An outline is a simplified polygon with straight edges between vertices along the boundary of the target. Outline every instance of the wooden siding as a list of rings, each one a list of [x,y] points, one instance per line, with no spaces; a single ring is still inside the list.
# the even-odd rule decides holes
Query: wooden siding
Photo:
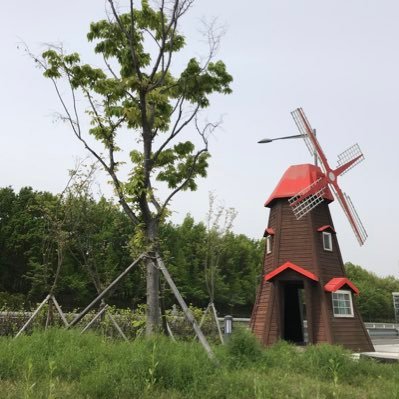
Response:
[[[310,262],[312,258],[312,241],[308,238],[312,236],[310,231],[309,214],[297,221],[289,205],[287,200],[280,200],[281,208],[281,223],[279,227],[281,235],[279,252],[275,255],[278,260],[278,266],[288,261],[289,261],[312,272],[317,275]]]
[[[267,337],[263,336],[263,343],[267,345],[271,345],[276,343],[280,338],[280,309],[278,297],[279,295],[278,290],[272,287],[272,295],[271,299],[272,299],[271,303],[275,305],[271,307],[271,312],[270,319],[266,321],[270,324],[268,325],[266,331],[268,332]]]
[[[253,315],[251,319],[250,325],[256,336],[261,337],[264,333],[268,311],[268,307],[270,300],[271,287],[272,287],[271,283],[261,283],[260,290],[259,289],[256,305],[256,310]]]
[[[310,304],[306,302],[307,309],[307,313],[311,314],[312,320],[310,324],[308,319],[308,330],[311,330],[313,334],[313,341],[309,343],[315,344],[319,343],[328,342],[326,334],[325,323],[323,323],[322,310],[320,298],[320,285],[313,285],[312,287],[311,294],[312,300]]]
[[[352,301],[354,313],[354,317],[335,317],[333,313],[332,300],[332,296],[330,292],[325,292],[327,307],[331,322],[332,339],[334,344],[341,345],[348,349],[355,351],[367,352],[374,351],[373,345],[365,327],[359,312],[358,311],[352,294]]]

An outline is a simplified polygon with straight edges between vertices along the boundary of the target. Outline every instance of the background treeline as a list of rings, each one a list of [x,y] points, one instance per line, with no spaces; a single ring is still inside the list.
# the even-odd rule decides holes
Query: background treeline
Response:
[[[41,301],[51,288],[58,270],[59,274],[55,292],[57,299],[65,309],[79,308],[85,305],[103,288],[130,264],[139,251],[140,238],[135,233],[130,222],[117,205],[103,198],[96,200],[85,191],[73,190],[59,195],[36,191],[28,187],[16,192],[10,187],[0,189],[0,306],[14,309],[29,308]],[[222,314],[231,313],[236,316],[246,316],[250,314],[261,275],[263,251],[263,241],[232,233],[229,229],[218,228],[217,223],[209,224],[195,222],[188,214],[180,226],[169,222],[163,226],[161,233],[162,252],[176,283],[187,302],[199,307],[206,307],[212,294],[218,311]],[[399,280],[391,276],[382,278],[348,262],[346,268],[349,278],[359,287],[361,294],[356,300],[365,321],[389,321],[394,319],[392,292],[399,291]],[[108,303],[121,307],[133,307],[145,302],[145,278],[143,269],[138,268],[129,274],[107,299]],[[170,307],[174,302],[171,294],[165,285],[160,283],[165,307]]]
[[[355,297],[360,313],[365,321],[383,322],[388,321],[395,321],[392,292],[399,292],[399,280],[393,276],[379,277],[376,274],[369,272],[361,267],[348,262],[345,266],[348,277],[359,289],[360,293],[358,297]]]
[[[9,187],[0,189],[0,306],[11,308],[28,308],[41,301],[51,288],[57,273],[56,297],[65,310],[84,306],[102,289],[130,264],[140,250],[140,238],[135,232],[129,220],[117,205],[103,198],[96,200],[85,191],[74,190],[58,195],[37,191],[27,187],[17,192]],[[262,242],[226,230],[221,232],[215,227],[211,228],[203,223],[198,223],[188,214],[181,225],[166,223],[161,230],[161,245],[165,260],[176,283],[187,302],[205,308],[209,301],[209,274],[213,274],[215,304],[222,314],[226,312],[238,315],[249,315],[260,276],[263,252]],[[145,302],[145,270],[139,267],[128,275],[107,299],[108,303],[121,307],[132,307]],[[171,306],[174,302],[170,291],[161,283],[161,289],[165,306]]]

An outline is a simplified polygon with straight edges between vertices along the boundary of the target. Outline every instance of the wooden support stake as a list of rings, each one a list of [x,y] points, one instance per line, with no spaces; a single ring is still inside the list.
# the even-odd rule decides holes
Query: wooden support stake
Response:
[[[65,326],[68,327],[68,322],[58,302],[54,296],[52,294],[51,298]]]
[[[76,316],[74,320],[69,324],[67,328],[69,328],[77,324],[90,310],[95,304],[99,301],[124,277],[135,265],[145,257],[146,253],[143,253],[131,264],[112,282],[85,308],[81,313]]]
[[[156,260],[158,267],[161,271],[167,282],[172,290],[184,313],[187,320],[191,323],[194,330],[198,338],[208,355],[209,359],[214,359],[214,354],[206,338],[203,334],[192,313],[188,307],[176,286],[161,258],[158,253],[156,255]]]
[[[84,328],[81,332],[81,334],[87,330],[87,329],[91,327],[91,326],[106,310],[108,306],[109,305],[105,305],[94,317]]]
[[[114,318],[112,314],[108,313],[107,314],[107,315],[110,319],[114,325],[116,329],[125,341],[129,341],[128,339],[122,330],[119,325]]]
[[[49,293],[46,297],[38,307],[33,313],[29,319],[20,330],[16,335],[15,338],[17,338],[30,324],[42,308],[47,302],[49,300],[50,296],[50,294]]]
[[[166,325],[167,331],[172,340],[172,341],[176,342],[176,340],[172,331],[170,327],[169,323],[166,322]]]
[[[47,318],[46,316],[45,330],[47,330],[51,322],[52,324],[53,322],[53,307],[52,309],[53,304],[50,299],[51,299],[51,295],[50,293],[50,297],[47,303],[48,303]]]
[[[207,314],[209,310],[210,304],[211,303],[209,303],[206,309],[203,314],[200,322],[199,327],[203,327],[202,326],[205,320]]]
[[[213,302],[212,301],[211,306],[213,310],[213,313],[215,321],[218,331],[220,340],[222,344],[224,344],[224,340],[220,325],[217,314],[216,309]]]

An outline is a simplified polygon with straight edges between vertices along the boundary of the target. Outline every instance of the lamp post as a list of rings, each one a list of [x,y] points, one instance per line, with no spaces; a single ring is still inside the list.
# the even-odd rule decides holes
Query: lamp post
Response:
[[[258,141],[259,144],[263,144],[270,143],[274,141],[281,140],[290,139],[294,139],[306,137],[306,135],[299,134],[297,135],[286,136],[275,138],[265,138],[261,140]],[[316,167],[317,165],[317,154],[318,153],[314,152],[314,163]],[[313,132],[316,137],[316,129],[313,129]]]

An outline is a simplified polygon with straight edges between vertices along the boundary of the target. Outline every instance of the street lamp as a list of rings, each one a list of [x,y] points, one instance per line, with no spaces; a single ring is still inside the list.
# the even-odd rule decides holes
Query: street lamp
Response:
[[[263,144],[268,143],[279,140],[292,139],[301,138],[306,137],[306,135],[300,134],[296,135],[286,136],[275,138],[265,138],[258,141],[259,144]],[[316,167],[317,165],[317,154],[315,150],[314,155],[314,163]],[[313,129],[313,132],[316,137],[316,129]]]
[[[300,134],[298,135],[287,136],[275,138],[269,139],[271,138],[266,138],[259,141],[257,142],[261,144],[265,143],[269,143],[273,141],[287,139],[301,138],[305,136],[305,135]]]

